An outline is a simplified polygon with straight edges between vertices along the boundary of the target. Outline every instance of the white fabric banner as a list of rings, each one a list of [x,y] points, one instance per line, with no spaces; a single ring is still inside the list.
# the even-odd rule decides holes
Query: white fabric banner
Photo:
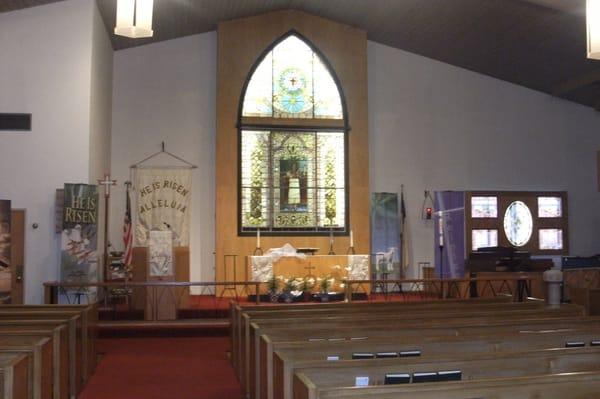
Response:
[[[169,231],[150,231],[148,243],[149,251],[149,255],[148,259],[149,263],[149,275],[152,277],[157,277],[170,276],[174,275],[173,264],[173,246],[172,233]]]
[[[148,246],[149,234],[151,230],[173,231],[173,246],[189,246],[189,210],[191,195],[191,169],[183,168],[140,168],[136,170],[135,180],[136,202],[137,207],[135,232],[136,246]]]

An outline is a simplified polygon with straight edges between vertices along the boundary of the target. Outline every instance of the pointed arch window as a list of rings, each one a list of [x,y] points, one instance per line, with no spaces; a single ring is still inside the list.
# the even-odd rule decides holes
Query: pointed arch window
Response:
[[[345,233],[348,222],[347,167],[347,117],[343,93],[333,72],[325,58],[306,40],[293,31],[276,42],[264,53],[250,73],[241,97],[239,117],[240,139],[240,172],[239,234],[253,234],[258,228],[265,234],[328,234],[331,230]]]

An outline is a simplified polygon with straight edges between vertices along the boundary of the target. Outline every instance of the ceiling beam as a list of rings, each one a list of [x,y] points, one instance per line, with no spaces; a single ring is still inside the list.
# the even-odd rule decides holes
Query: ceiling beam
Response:
[[[573,78],[571,78],[558,84],[553,87],[551,91],[553,95],[557,96],[561,96],[578,89],[600,81],[600,69],[596,69]]]

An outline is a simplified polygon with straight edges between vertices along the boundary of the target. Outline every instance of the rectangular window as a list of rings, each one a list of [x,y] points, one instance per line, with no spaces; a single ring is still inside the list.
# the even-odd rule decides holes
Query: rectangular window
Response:
[[[471,199],[471,218],[496,218],[498,214],[497,197],[493,196],[473,196]]]
[[[241,222],[242,231],[252,231],[258,228],[265,232],[283,232],[345,230],[346,218],[345,133],[339,132],[253,131],[243,129],[241,151]]]
[[[491,247],[498,246],[498,230],[492,229],[473,229],[472,232],[472,250],[474,251],[480,248]]]
[[[543,218],[557,218],[562,216],[562,199],[559,197],[538,197],[538,217]]]
[[[539,246],[540,250],[559,250],[563,249],[563,233],[562,229],[539,229]]]

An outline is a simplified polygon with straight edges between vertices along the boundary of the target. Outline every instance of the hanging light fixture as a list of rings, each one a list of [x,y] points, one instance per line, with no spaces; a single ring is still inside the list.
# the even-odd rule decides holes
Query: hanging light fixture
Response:
[[[118,0],[117,4],[116,25],[114,30],[114,34],[133,38],[153,37],[152,23],[153,5],[153,0]]]
[[[587,58],[600,60],[600,0],[587,0],[586,14],[587,30]]]

